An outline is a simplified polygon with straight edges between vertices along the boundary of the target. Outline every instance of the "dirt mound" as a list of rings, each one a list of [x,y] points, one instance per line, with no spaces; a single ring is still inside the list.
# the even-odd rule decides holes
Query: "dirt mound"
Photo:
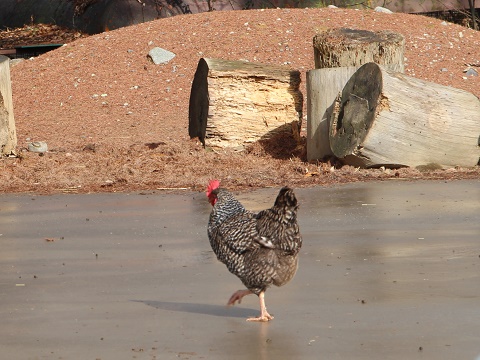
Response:
[[[304,83],[306,70],[314,68],[312,40],[315,33],[328,28],[343,27],[376,31],[386,29],[402,33],[406,39],[406,74],[431,81],[464,89],[480,96],[480,77],[464,77],[467,64],[480,63],[480,33],[460,26],[421,16],[340,9],[276,9],[203,13],[172,17],[79,39],[63,47],[34,59],[23,62],[12,68],[13,92],[20,158],[1,159],[1,191],[67,192],[124,191],[143,189],[178,188],[203,189],[208,179],[215,177],[223,180],[226,187],[237,188],[284,185],[303,186],[375,179],[460,178],[478,178],[480,169],[427,170],[402,169],[397,171],[360,170],[329,163],[308,164],[304,160],[304,149],[282,139],[288,146],[282,148],[276,143],[256,143],[242,152],[205,149],[188,137],[188,103],[191,84],[198,60],[202,57],[223,58],[233,60],[243,59],[277,65],[286,65],[301,70]],[[155,45],[174,52],[177,56],[167,65],[154,65],[147,57],[148,51]],[[31,141],[47,141],[50,151],[43,156],[21,150]]]

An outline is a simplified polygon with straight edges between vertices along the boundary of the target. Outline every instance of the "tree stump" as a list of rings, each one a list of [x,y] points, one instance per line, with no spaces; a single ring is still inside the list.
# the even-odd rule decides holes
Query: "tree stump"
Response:
[[[302,117],[303,97],[299,89],[300,81],[300,72],[283,67],[241,61],[201,58],[198,64],[191,89],[189,109],[189,134],[191,138],[198,137],[204,146],[207,140],[209,146],[224,147],[241,147],[260,139],[267,139],[282,131],[294,131],[294,136],[298,137]]]
[[[477,165],[480,157],[479,137],[480,133],[480,100],[474,95],[466,91],[425,81],[390,71],[374,63],[368,63],[359,68],[346,84],[342,92],[335,101],[332,114],[329,120],[330,134],[330,142],[333,153],[346,164],[362,167],[400,167],[404,166],[415,167],[420,165],[437,164],[444,167],[460,166],[469,167]]]
[[[329,68],[351,66],[361,66],[367,63],[374,62],[378,64],[383,65],[388,69],[395,72],[404,72],[404,54],[405,42],[404,38],[401,34],[386,30],[375,32],[363,30],[356,30],[344,28],[338,29],[331,29],[316,35],[313,40],[315,68]]]
[[[15,126],[13,110],[12,90],[11,86],[9,58],[0,54],[0,155],[6,155],[15,154],[15,150],[17,143],[16,131]]]
[[[404,72],[404,53],[405,41],[402,35],[389,31],[374,32],[362,30],[355,30],[342,28],[328,30],[316,35],[313,40],[315,64],[316,69],[307,72],[307,156],[308,160],[320,159],[334,155],[330,149],[328,123],[327,117],[335,98],[356,70],[362,65],[369,62],[376,62],[395,72]]]

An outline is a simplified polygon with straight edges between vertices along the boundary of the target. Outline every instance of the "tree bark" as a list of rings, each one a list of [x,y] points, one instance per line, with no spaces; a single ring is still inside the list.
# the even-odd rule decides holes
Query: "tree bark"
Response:
[[[329,140],[328,116],[335,98],[356,70],[362,65],[369,62],[375,62],[381,64],[394,71],[404,72],[404,51],[405,43],[403,35],[389,31],[372,32],[363,30],[355,30],[342,28],[328,30],[316,35],[313,40],[315,63],[316,70],[307,71],[307,160],[323,159],[333,155]]]
[[[198,137],[204,145],[223,147],[241,147],[260,139],[267,139],[280,131],[293,130],[297,138],[302,117],[303,97],[299,90],[300,80],[300,72],[283,67],[240,61],[234,61],[204,58],[199,61],[192,85],[190,97],[189,112],[189,134],[191,138]]]
[[[15,154],[15,150],[17,143],[16,131],[15,126],[13,110],[12,90],[11,85],[9,59],[7,56],[0,55],[0,155],[6,155]]]
[[[342,92],[335,101],[329,122],[330,128],[330,143],[334,154],[346,164],[362,167],[399,167],[406,166],[413,167],[430,164],[437,164],[444,167],[471,167],[477,165],[480,157],[479,137],[480,133],[480,100],[469,92],[425,81],[389,71],[373,62],[360,67],[346,84]]]

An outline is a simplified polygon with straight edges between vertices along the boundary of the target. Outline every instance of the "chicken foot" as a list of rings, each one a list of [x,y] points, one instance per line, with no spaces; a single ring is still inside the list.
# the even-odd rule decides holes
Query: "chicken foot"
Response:
[[[260,310],[261,312],[259,317],[255,317],[249,318],[245,321],[267,322],[275,318],[268,313],[265,304],[265,300],[264,298],[265,292],[263,291],[258,295],[260,303]],[[253,293],[249,290],[239,290],[233,294],[228,301],[227,305],[232,306],[238,301],[239,305],[243,297]]]

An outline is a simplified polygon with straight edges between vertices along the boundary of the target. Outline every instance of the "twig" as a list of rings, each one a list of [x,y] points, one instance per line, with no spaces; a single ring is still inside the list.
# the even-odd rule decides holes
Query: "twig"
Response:
[[[180,187],[163,187],[159,188],[155,188],[158,190],[191,190],[191,188],[185,187],[186,188]]]

